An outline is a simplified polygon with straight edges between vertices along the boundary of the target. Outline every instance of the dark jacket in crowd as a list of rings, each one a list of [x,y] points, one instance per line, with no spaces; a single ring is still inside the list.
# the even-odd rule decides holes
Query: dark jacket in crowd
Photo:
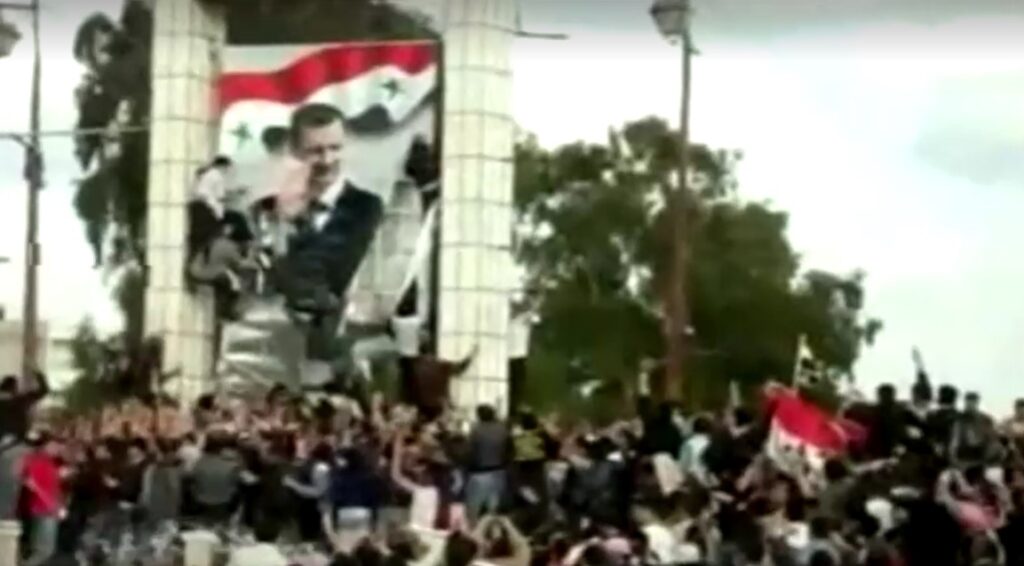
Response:
[[[496,422],[480,422],[473,430],[469,439],[467,468],[471,472],[484,472],[502,470],[508,466],[511,449],[509,432],[505,424]]]
[[[238,460],[226,454],[218,453],[206,453],[196,463],[191,473],[191,494],[194,501],[202,506],[213,507],[227,505],[233,501],[238,493],[240,483],[241,465]]]
[[[29,418],[33,407],[49,393],[49,386],[45,375],[37,372],[34,377],[36,382],[35,387],[31,389],[4,394],[0,394],[0,438],[9,434],[21,439],[25,437],[29,428]]]
[[[140,502],[146,513],[146,519],[153,523],[177,520],[182,506],[182,470],[176,461],[159,461],[150,465],[143,476],[142,491]]]

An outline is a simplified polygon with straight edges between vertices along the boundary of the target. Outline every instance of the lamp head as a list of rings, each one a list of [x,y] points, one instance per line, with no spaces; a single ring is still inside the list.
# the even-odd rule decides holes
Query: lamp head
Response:
[[[15,25],[12,23],[4,20],[0,14],[0,58],[8,57],[13,52],[14,48],[20,40],[22,36]]]
[[[685,32],[690,10],[689,0],[655,0],[650,10],[652,18],[662,36],[669,40],[678,40],[682,38]]]

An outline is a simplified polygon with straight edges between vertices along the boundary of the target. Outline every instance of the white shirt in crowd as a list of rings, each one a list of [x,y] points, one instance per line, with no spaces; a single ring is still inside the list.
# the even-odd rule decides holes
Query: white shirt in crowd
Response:
[[[656,523],[652,523],[643,527],[642,530],[648,542],[649,560],[652,564],[666,565],[687,564],[699,563],[701,559],[700,550],[694,545],[680,542],[673,534],[672,530],[666,526]]]
[[[410,525],[415,529],[434,529],[438,513],[440,501],[440,497],[438,489],[433,487],[421,487],[417,486],[413,491],[411,495],[410,516]]]
[[[220,168],[214,167],[210,167],[198,177],[193,188],[192,198],[206,203],[210,208],[218,219],[223,217],[224,213],[224,203],[227,197],[229,181],[228,176]]]
[[[695,479],[703,485],[710,485],[711,481],[711,475],[704,462],[704,455],[710,444],[710,439],[708,435],[704,434],[695,434],[686,441],[683,446],[680,453],[680,465],[685,476]]]
[[[289,566],[288,560],[276,545],[264,543],[249,545],[235,549],[231,554],[228,562],[228,566]]]

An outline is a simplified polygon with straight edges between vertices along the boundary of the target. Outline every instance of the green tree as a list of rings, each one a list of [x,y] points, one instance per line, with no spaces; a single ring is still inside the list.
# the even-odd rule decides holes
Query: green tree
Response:
[[[236,45],[254,45],[318,43],[359,40],[435,40],[441,38],[427,15],[406,7],[399,7],[385,1],[357,0],[255,0],[244,9],[233,9],[228,11],[228,43]]]
[[[103,268],[114,285],[114,297],[124,316],[125,328],[118,341],[123,352],[140,359],[147,357],[143,326],[144,315],[147,185],[149,154],[149,134],[146,129],[150,115],[153,18],[150,0],[124,0],[122,12],[116,20],[98,12],[81,23],[74,39],[74,56],[87,69],[75,94],[78,108],[77,128],[84,133],[77,136],[75,152],[84,173],[73,203],[94,251],[96,266]],[[407,39],[434,39],[438,37],[425,15],[375,0],[261,0],[243,9],[231,9],[228,14],[228,39],[231,44],[268,44]],[[82,379],[95,381],[96,375],[87,355],[76,357]],[[89,351],[96,339],[95,330],[90,324],[79,335],[81,351]],[[141,388],[130,385],[126,390],[135,391]]]
[[[517,258],[526,269],[530,302],[540,320],[533,334],[527,390],[534,403],[573,401],[603,409],[620,408],[633,393],[642,362],[663,357],[659,284],[663,285],[670,218],[664,206],[666,188],[671,186],[677,139],[662,120],[647,118],[610,133],[608,144],[572,144],[548,151],[529,138],[517,149],[515,203],[521,228],[517,240]],[[740,154],[692,146],[694,204],[687,214],[691,251],[688,284],[693,329],[688,338],[689,366],[687,397],[706,404],[723,402],[732,379],[751,389],[770,377],[785,378],[792,372],[798,337],[806,334],[816,353],[834,375],[849,375],[864,340],[878,331],[878,321],[860,322],[863,299],[862,275],[847,278],[815,271],[801,275],[799,260],[786,238],[787,215],[762,203],[741,201],[732,172]],[[598,392],[580,400],[578,393],[584,383],[599,384]],[[839,290],[844,298],[842,308],[836,307]]]

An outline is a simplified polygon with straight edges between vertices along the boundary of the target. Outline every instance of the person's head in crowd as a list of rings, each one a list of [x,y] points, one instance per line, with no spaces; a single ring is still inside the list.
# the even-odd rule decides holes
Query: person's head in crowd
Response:
[[[19,388],[19,381],[17,377],[13,375],[8,375],[0,379],[0,398],[9,398],[17,395]]]
[[[233,167],[233,161],[228,157],[224,155],[218,155],[210,162],[208,166],[199,169],[199,175],[214,171],[224,176],[230,175]]]
[[[203,412],[212,412],[216,410],[216,404],[215,397],[211,394],[204,394],[197,399],[196,406],[197,410]]]
[[[743,407],[738,407],[732,410],[732,417],[734,425],[742,429],[751,426],[754,421],[754,417],[750,410]]]
[[[959,392],[956,387],[947,384],[940,386],[938,394],[938,404],[940,408],[949,409],[955,409],[959,396]]]
[[[148,448],[146,442],[140,438],[135,438],[130,441],[128,445],[127,455],[128,462],[133,464],[142,462],[146,459]]]
[[[37,429],[33,429],[28,432],[25,438],[27,444],[31,447],[36,450],[42,449],[46,441],[43,431]]]
[[[213,159],[211,163],[211,167],[217,168],[222,170],[230,168],[233,164],[232,159],[224,155],[218,155]]]
[[[293,113],[290,127],[291,145],[294,155],[310,167],[309,191],[311,196],[318,197],[340,181],[342,173],[342,152],[346,139],[343,116],[339,109],[329,104],[317,103],[310,103],[299,108]]]
[[[1024,419],[1024,398],[1018,398],[1014,404],[1014,413],[1013,418],[1019,421]]]
[[[315,462],[330,463],[334,460],[334,453],[332,447],[327,442],[319,442],[314,447],[310,454],[310,460]]]
[[[505,524],[500,521],[492,521],[487,527],[482,534],[481,549],[480,555],[486,560],[505,559],[511,557],[514,551],[510,535]]]
[[[157,455],[161,463],[173,463],[177,461],[179,444],[176,440],[165,438],[160,438],[156,443]]]
[[[895,404],[897,399],[896,388],[890,384],[882,384],[877,388],[876,395],[877,403],[882,406],[891,406]]]
[[[789,477],[780,475],[775,480],[770,483],[767,493],[768,502],[772,510],[786,509],[792,496],[796,491],[793,482]]]
[[[254,235],[246,220],[242,216],[232,214],[226,215],[220,221],[221,232],[223,237],[235,243],[243,246],[253,241]]]
[[[476,415],[478,420],[483,423],[489,423],[497,421],[497,414],[493,406],[484,404],[479,406],[476,411]]]
[[[280,536],[281,532],[280,526],[278,522],[274,520],[259,520],[256,524],[253,530],[253,535],[257,542],[271,544],[277,542]]]
[[[968,392],[964,398],[964,412],[968,414],[976,414],[980,412],[980,395],[976,392]]]
[[[444,550],[444,562],[445,566],[470,566],[477,559],[480,548],[477,542],[470,537],[457,531],[448,536]]]
[[[269,391],[266,396],[266,404],[270,407],[275,407],[280,405],[286,401],[288,396],[288,391],[282,384],[275,384]]]
[[[62,446],[59,438],[54,434],[47,430],[30,431],[29,438],[29,444],[34,449],[44,453],[52,458],[60,458]]]
[[[834,556],[830,552],[823,550],[816,550],[810,557],[808,564],[808,566],[839,566]]]
[[[519,425],[522,430],[527,431],[535,431],[540,428],[540,424],[536,415],[531,410],[524,410],[520,412],[519,419]]]
[[[849,473],[846,464],[841,460],[837,458],[831,458],[825,462],[823,469],[825,480],[830,483],[836,483],[848,477]]]
[[[713,429],[713,421],[706,415],[699,415],[694,419],[692,427],[692,433],[696,435],[708,435],[712,433]]]
[[[597,543],[588,544],[581,554],[578,564],[581,566],[615,566],[617,563],[614,556],[605,548],[603,544]]]
[[[356,562],[361,566],[382,566],[385,561],[385,554],[379,549],[368,539],[363,539],[355,548],[352,555]]]
[[[392,558],[396,559],[402,564],[411,563],[417,560],[423,553],[422,545],[417,535],[413,532],[405,528],[397,528],[397,526],[388,529],[385,536],[387,549]]]
[[[279,126],[271,126],[264,129],[261,134],[261,141],[264,148],[268,155],[275,156],[283,155],[287,151],[288,145],[289,132],[287,128]]]
[[[827,517],[821,516],[816,516],[811,518],[809,525],[809,533],[812,540],[827,540],[830,538],[832,531],[832,526],[831,522]]]
[[[985,469],[981,464],[972,464],[965,467],[963,471],[963,478],[967,484],[974,487],[978,487],[985,483],[986,478]]]
[[[109,443],[105,441],[101,441],[90,445],[87,451],[87,458],[92,462],[102,463],[110,461],[112,458],[112,452],[110,448]]]

